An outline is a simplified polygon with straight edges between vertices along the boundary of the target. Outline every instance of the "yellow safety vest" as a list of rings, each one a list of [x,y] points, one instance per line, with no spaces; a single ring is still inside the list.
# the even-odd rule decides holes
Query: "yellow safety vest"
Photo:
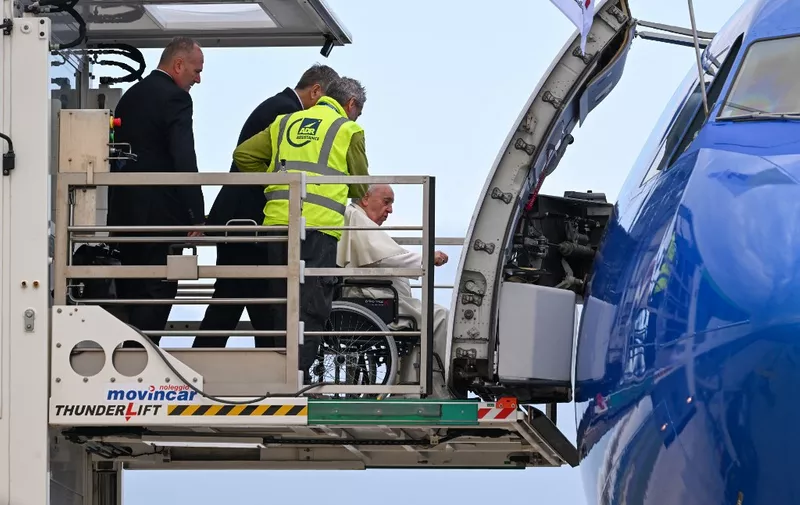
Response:
[[[279,124],[277,131],[271,137],[273,157],[268,171],[305,172],[307,176],[306,195],[303,204],[302,214],[306,221],[306,226],[343,226],[349,188],[348,184],[315,184],[308,182],[312,177],[324,175],[342,176],[349,174],[346,157],[352,136],[363,129],[356,123],[348,119],[344,110],[336,100],[323,95],[316,105],[306,110],[278,116],[273,124]],[[289,193],[287,185],[269,185],[265,189],[264,225],[288,225],[288,201]],[[320,230],[340,240],[342,231],[338,230]]]

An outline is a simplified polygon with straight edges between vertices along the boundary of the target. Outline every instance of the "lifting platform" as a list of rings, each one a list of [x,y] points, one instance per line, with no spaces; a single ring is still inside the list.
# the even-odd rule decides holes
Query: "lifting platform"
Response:
[[[503,237],[480,242],[495,219],[508,219],[512,197],[506,176],[531,160],[535,147],[521,144],[501,161],[488,182],[486,219],[472,222],[454,293],[453,337],[444,357],[433,354],[433,267],[434,235],[435,181],[433,177],[348,177],[346,182],[419,185],[423,193],[423,225],[382,229],[421,232],[423,263],[419,269],[347,268],[306,268],[300,258],[300,243],[308,229],[300,218],[306,183],[303,174],[228,174],[111,173],[111,162],[136,155],[136,147],[113,142],[113,112],[124,77],[101,77],[99,89],[89,85],[100,64],[96,57],[114,48],[141,65],[130,77],[141,76],[145,64],[137,48],[160,48],[174,35],[190,35],[206,47],[320,46],[326,56],[333,46],[350,44],[350,35],[321,0],[198,3],[145,0],[122,5],[112,0],[53,1],[47,13],[43,3],[3,1],[4,32],[0,54],[0,131],[9,137],[0,184],[0,277],[2,308],[0,338],[0,453],[0,504],[120,503],[119,485],[122,469],[196,468],[215,469],[520,468],[579,464],[577,450],[556,427],[555,402],[571,400],[570,377],[576,297],[572,291],[510,283],[512,288],[486,288],[498,263],[490,256]],[[248,232],[252,235],[185,237],[194,227],[173,228],[168,231],[193,254],[174,253],[163,266],[120,266],[102,245],[111,233],[133,230],[104,226],[108,185],[289,185],[290,225],[284,228],[237,224],[202,229],[211,233]],[[199,305],[233,302],[209,298],[208,281],[223,277],[287,278],[287,297],[251,302],[286,306],[286,331],[259,332],[247,327],[223,334],[285,339],[280,346],[255,349],[179,349],[154,346],[147,337],[188,335],[203,338],[223,333],[197,330],[197,322],[173,322],[163,332],[141,331],[125,323],[120,311],[129,301],[106,297],[110,278],[162,278],[180,283],[179,300],[150,300],[152,304]],[[331,328],[324,332],[306,332],[298,316],[300,284],[313,275],[344,278],[343,290],[369,278],[420,277],[423,314],[416,324],[400,325],[391,297],[367,303],[345,294],[334,302]],[[495,335],[471,331],[495,309],[515,320],[506,326],[500,363],[510,380],[531,379],[525,359],[559,357],[536,381],[559,392],[542,413],[533,403],[488,387],[478,391],[483,399],[471,399],[458,388],[451,399],[431,398],[436,373],[451,387],[456,376],[483,380],[500,375],[496,363],[473,365],[493,353]],[[197,248],[221,242],[287,241],[289,262],[280,266],[215,266],[198,264]],[[623,0],[601,2],[588,48],[614,52],[629,41]],[[593,59],[570,53],[578,38],[574,36],[561,55],[564,90],[589,79]],[[299,344],[310,335],[324,337],[311,385],[305,385],[298,367]],[[545,103],[528,104],[527,139],[536,127],[535,107],[556,119]],[[526,312],[531,300],[544,300],[552,310]],[[533,183],[515,177],[514,200]],[[279,228],[284,237],[257,235],[258,231]],[[114,241],[150,241],[155,237],[125,236]],[[324,176],[314,183],[343,183],[343,178]],[[151,226],[134,231],[154,234],[168,230]],[[507,359],[521,348],[520,362]],[[602,65],[613,65],[621,52]],[[327,377],[329,357],[333,378]]]
[[[422,276],[423,304],[432,300],[432,284],[426,269],[305,269],[299,257],[299,247],[289,246],[289,264],[277,267],[216,267],[197,265],[197,255],[172,255],[164,267],[67,265],[69,241],[88,243],[98,240],[91,232],[109,232],[113,227],[68,224],[68,216],[93,216],[96,210],[71,187],[87,189],[89,173],[60,172],[57,177],[54,302],[52,313],[49,423],[69,442],[83,445],[95,461],[123,461],[126,468],[183,468],[346,469],[423,467],[428,468],[518,468],[575,464],[574,450],[548,417],[532,406],[520,406],[513,397],[489,401],[427,398],[434,371],[427,359],[414,362],[418,377],[399,377],[396,362],[429,355],[432,336],[424,313],[419,331],[391,330],[378,319],[372,330],[335,327],[325,333],[352,347],[331,355],[334,370],[343,370],[344,380],[302,385],[302,374],[297,370],[298,342],[306,332],[298,318],[299,279],[315,275],[370,276]],[[287,332],[240,331],[245,334],[274,336],[278,332],[287,338],[284,347],[261,349],[168,349],[153,345],[146,335],[192,334],[200,338],[220,333],[195,329],[141,332],[112,315],[117,301],[76,298],[74,288],[88,286],[92,277],[146,276],[185,280],[226,275],[281,276],[289,278],[287,298],[272,302],[287,304]],[[191,183],[193,179],[212,184],[226,178],[229,184],[251,184],[254,179],[288,184],[290,191],[290,215],[299,215],[304,174],[253,174],[147,175],[149,184]],[[108,111],[76,110],[60,116],[61,145],[86,147],[85,134],[109,122]],[[423,185],[424,205],[430,203],[433,177],[367,177],[367,181]],[[91,175],[96,185],[119,181],[134,185],[138,175],[96,172]],[[366,381],[351,372],[374,358],[378,362]],[[431,262],[434,241],[423,225],[424,261]],[[299,242],[303,228],[290,223],[285,240]],[[336,300],[332,319],[347,306]],[[359,339],[372,339],[369,350],[358,346]],[[386,351],[416,345],[416,352]],[[123,341],[140,343],[139,348],[122,348]],[[79,156],[62,146],[61,157]],[[426,221],[433,221],[428,211],[423,211]]]

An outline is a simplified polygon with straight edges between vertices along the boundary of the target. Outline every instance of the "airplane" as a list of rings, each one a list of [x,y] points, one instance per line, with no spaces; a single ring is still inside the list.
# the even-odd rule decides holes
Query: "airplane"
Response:
[[[636,30],[638,26],[665,27],[634,20],[627,1],[599,2],[585,55],[580,52],[574,36],[554,61],[519,116],[488,177],[464,242],[450,314],[453,389],[477,391],[479,397],[506,394],[542,403],[575,401],[577,459],[589,505],[713,505],[793,503],[800,497],[800,486],[787,459],[798,447],[792,435],[800,347],[792,343],[798,331],[800,240],[793,231],[797,219],[800,87],[791,75],[800,59],[800,4],[789,0],[747,0],[716,34],[678,30],[660,38]],[[613,206],[595,192],[568,192],[562,197],[537,194],[543,179],[554,170],[573,138],[570,131],[609,94],[620,79],[631,42],[637,36],[688,46],[697,52],[697,60],[664,109]],[[573,290],[582,307],[576,339],[570,342],[569,302],[557,302],[551,289]]]

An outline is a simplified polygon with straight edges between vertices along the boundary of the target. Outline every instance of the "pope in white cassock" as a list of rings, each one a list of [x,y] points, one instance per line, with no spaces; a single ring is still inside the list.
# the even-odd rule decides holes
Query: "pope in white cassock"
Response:
[[[391,186],[375,184],[370,186],[365,196],[347,206],[345,216],[345,225],[376,229],[358,230],[344,230],[338,246],[337,263],[340,267],[365,268],[420,268],[422,264],[422,256],[401,247],[384,231],[377,229],[388,217],[391,212],[394,201],[394,194]],[[402,316],[413,317],[420,327],[422,306],[421,301],[413,297],[408,278],[392,277],[393,287],[397,290],[399,303],[398,314]],[[448,310],[440,305],[434,305],[433,323],[434,333],[433,351],[444,363],[446,350]],[[431,396],[435,398],[446,398],[450,396],[438,361],[434,358],[433,375],[433,391]],[[352,288],[361,291],[364,296],[379,298],[386,297],[379,289],[368,289]],[[439,267],[448,261],[447,255],[440,251],[435,251],[434,264]],[[401,381],[409,379],[404,376]],[[401,371],[401,375],[408,373]]]

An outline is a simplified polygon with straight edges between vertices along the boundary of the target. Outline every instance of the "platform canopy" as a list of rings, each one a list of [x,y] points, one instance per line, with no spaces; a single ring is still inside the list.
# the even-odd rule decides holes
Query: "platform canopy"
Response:
[[[228,0],[191,1],[183,0],[78,0],[75,9],[85,21],[88,47],[98,44],[129,44],[141,49],[163,47],[172,38],[179,35],[192,37],[205,47],[245,47],[340,46],[351,43],[351,36],[323,0],[260,0],[256,1]],[[78,23],[68,13],[52,14],[55,37],[62,43],[74,39],[78,33]]]

